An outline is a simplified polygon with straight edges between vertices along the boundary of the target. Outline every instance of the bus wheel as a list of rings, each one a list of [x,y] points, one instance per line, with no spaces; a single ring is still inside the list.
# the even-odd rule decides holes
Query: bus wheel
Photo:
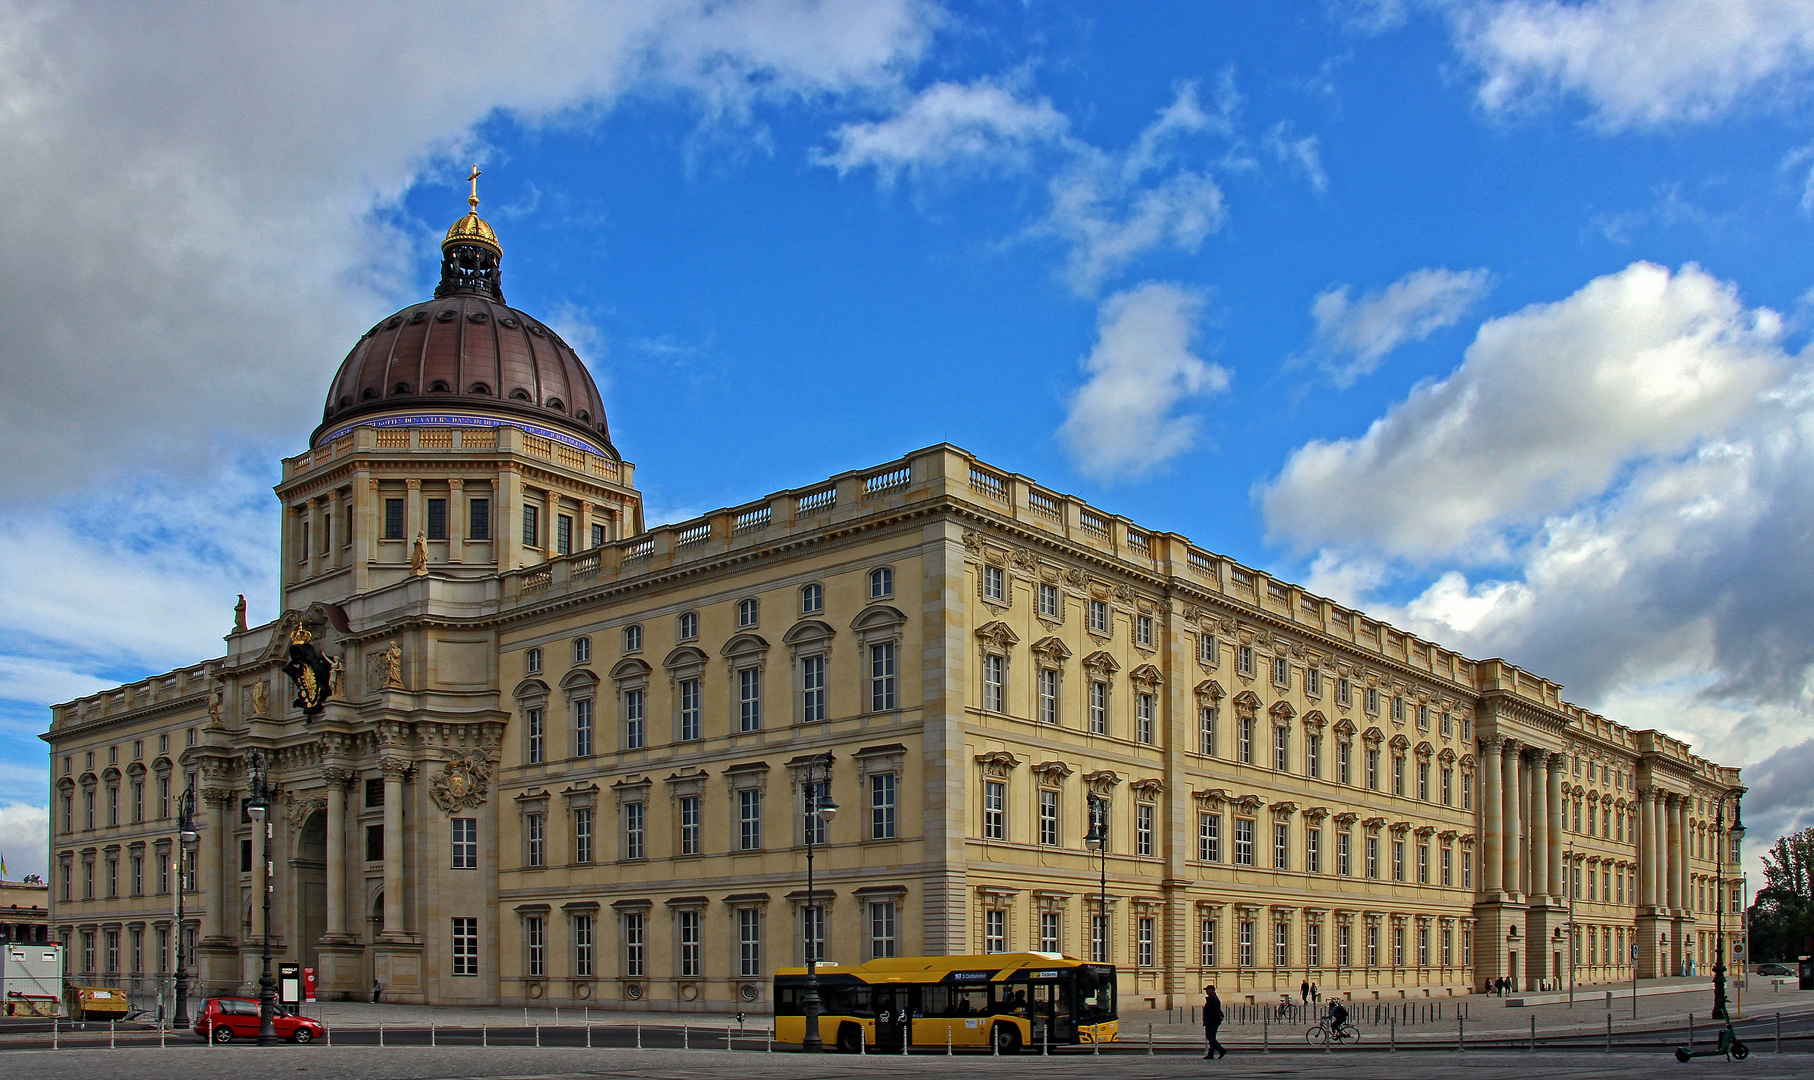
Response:
[[[836,1046],[841,1053],[854,1054],[860,1053],[863,1048],[864,1038],[863,1030],[858,1024],[845,1023],[840,1026],[836,1039]]]
[[[1022,1051],[1022,1038],[1017,1027],[1007,1024],[996,1024],[992,1032],[992,1038],[999,1055],[1014,1055]]]

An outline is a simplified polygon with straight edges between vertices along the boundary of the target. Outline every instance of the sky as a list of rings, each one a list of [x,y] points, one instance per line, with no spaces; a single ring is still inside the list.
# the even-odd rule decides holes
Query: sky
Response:
[[[304,449],[335,367],[367,327],[433,289],[441,233],[463,210],[469,166],[504,247],[504,295],[574,342],[602,386],[615,444],[637,467],[653,522],[675,520],[948,440],[1008,469],[1350,604],[1474,657],[1500,657],[1564,684],[1566,698],[1634,727],[1658,727],[1745,771],[1751,851],[1814,819],[1814,578],[1804,557],[1814,536],[1814,6],[1800,0],[1338,0],[1266,3],[624,0],[608,5],[86,4],[0,3],[0,668],[0,848],[12,877],[44,869],[47,705],[219,654],[237,592],[256,623],[276,616],[277,459]]]

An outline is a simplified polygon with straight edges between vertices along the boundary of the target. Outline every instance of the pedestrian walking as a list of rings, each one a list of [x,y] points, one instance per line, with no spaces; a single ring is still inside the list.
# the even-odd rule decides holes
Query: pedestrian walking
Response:
[[[1205,1060],[1227,1055],[1228,1050],[1217,1039],[1218,1030],[1223,1021],[1223,1008],[1214,985],[1209,985],[1204,988],[1205,998],[1203,1013],[1207,1045]]]
[[[1312,983],[1310,989],[1310,997],[1311,1003],[1320,1003],[1320,988],[1318,984]]]

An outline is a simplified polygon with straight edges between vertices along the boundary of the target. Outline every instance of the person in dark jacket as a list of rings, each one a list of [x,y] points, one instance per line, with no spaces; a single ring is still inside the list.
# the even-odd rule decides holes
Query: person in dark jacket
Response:
[[[1204,1058],[1208,1059],[1226,1055],[1228,1051],[1217,1039],[1218,1030],[1223,1021],[1223,1008],[1214,986],[1210,985],[1204,988],[1205,1000],[1203,1007],[1203,1017],[1208,1048]]]

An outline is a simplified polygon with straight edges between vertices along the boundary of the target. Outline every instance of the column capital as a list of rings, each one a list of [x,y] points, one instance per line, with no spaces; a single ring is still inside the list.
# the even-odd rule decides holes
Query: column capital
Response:
[[[446,482],[451,490],[460,490],[463,488],[465,481],[459,478],[451,478]]]
[[[412,491],[420,489],[422,482],[419,478],[407,478],[405,481],[406,488]]]
[[[404,782],[413,768],[413,762],[400,757],[385,757],[379,763],[379,767],[386,781]]]
[[[330,786],[343,786],[351,781],[355,775],[351,769],[343,765],[336,764],[325,767],[322,772],[323,777]]]
[[[1484,753],[1500,754],[1505,747],[1508,740],[1500,736],[1495,735],[1488,737],[1482,738],[1480,744]]]

